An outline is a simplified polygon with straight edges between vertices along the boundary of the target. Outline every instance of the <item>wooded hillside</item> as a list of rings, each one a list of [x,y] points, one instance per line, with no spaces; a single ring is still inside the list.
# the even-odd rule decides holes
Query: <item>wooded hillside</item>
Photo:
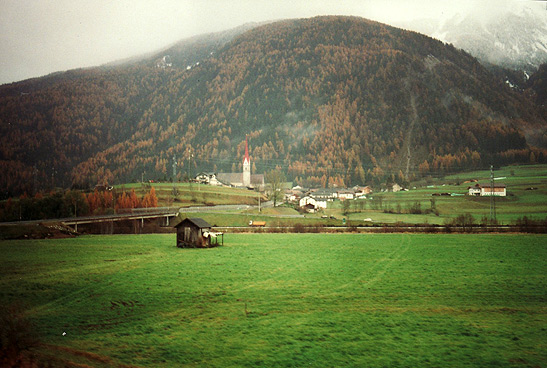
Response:
[[[117,183],[140,179],[142,173],[153,179],[171,179],[173,155],[177,157],[179,179],[187,172],[240,170],[244,147],[244,137],[248,135],[253,171],[259,173],[278,167],[299,184],[325,186],[330,185],[377,184],[392,180],[403,181],[422,175],[437,175],[451,171],[516,162],[545,162],[546,122],[528,94],[511,88],[496,78],[475,59],[462,51],[428,37],[359,18],[347,17],[319,17],[310,19],[283,21],[257,27],[216,46],[209,54],[200,48],[200,57],[189,67],[178,65],[159,69],[154,62],[137,62],[114,67],[72,71],[0,87],[0,185],[7,190],[3,196],[55,185],[86,187],[100,182]],[[150,59],[158,60],[168,50]]]

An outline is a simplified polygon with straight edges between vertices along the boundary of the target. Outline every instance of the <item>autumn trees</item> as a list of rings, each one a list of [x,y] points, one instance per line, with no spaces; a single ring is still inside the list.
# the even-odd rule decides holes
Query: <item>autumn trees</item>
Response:
[[[44,193],[40,192],[33,196],[23,194],[18,198],[0,202],[0,221],[30,220],[106,214],[110,214],[134,208],[149,208],[158,206],[158,199],[153,185],[143,196],[137,195],[134,189],[129,191],[121,190],[106,190],[102,191],[96,190],[87,194],[77,190],[56,190]]]
[[[185,68],[159,69],[142,64],[76,71],[0,87],[0,183],[5,197],[61,187],[91,188],[98,183],[124,183],[137,181],[144,170],[150,178],[170,178],[172,156],[180,157],[178,173],[205,171],[232,172],[238,170],[243,154],[241,143],[249,135],[254,173],[264,173],[276,167],[281,167],[289,179],[308,186],[381,184],[402,172],[406,180],[498,163],[546,161],[545,118],[531,103],[531,97],[514,91],[497,80],[473,58],[463,52],[428,37],[358,18],[340,17],[320,17],[311,19],[285,21],[256,28],[240,36],[190,70]],[[117,206],[132,206],[129,192]],[[531,136],[538,136],[538,146],[530,145]],[[185,159],[190,147],[194,159]]]

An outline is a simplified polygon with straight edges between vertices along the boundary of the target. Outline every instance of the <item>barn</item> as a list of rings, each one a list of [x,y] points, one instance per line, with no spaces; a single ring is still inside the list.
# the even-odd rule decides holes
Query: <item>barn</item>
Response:
[[[177,229],[176,246],[183,248],[206,248],[221,245],[219,242],[219,237],[221,237],[223,245],[223,235],[224,234],[212,231],[212,226],[204,220],[200,218],[186,218],[173,226]]]
[[[486,184],[482,185],[477,183],[476,185],[468,188],[468,195],[481,196],[506,196],[507,192],[506,185],[497,183],[493,185],[491,184]]]

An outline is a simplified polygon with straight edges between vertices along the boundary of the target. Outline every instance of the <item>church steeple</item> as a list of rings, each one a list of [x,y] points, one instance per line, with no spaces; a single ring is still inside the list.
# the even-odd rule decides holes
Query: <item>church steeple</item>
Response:
[[[248,162],[250,163],[250,161],[248,149],[248,143],[247,138],[246,136],[245,145],[245,149],[244,164],[246,160]]]
[[[251,185],[250,160],[248,149],[248,143],[247,138],[246,136],[245,145],[245,155],[243,161],[243,176],[242,180],[243,186],[247,186],[248,187]]]

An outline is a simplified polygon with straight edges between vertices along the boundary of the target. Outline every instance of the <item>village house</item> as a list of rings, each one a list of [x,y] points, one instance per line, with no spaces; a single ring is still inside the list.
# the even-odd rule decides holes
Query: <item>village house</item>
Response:
[[[315,189],[310,191],[309,195],[315,199],[317,200],[326,201],[334,201],[337,197],[338,199],[338,194],[336,189],[332,189],[326,188],[328,189],[321,188],[323,189]]]
[[[507,196],[506,188],[506,184],[494,184],[492,187],[492,184],[481,184],[477,183],[476,185],[468,188],[468,195],[479,196]]]
[[[480,196],[481,194],[481,188],[479,184],[477,184],[474,186],[468,187],[468,195],[476,196]]]
[[[348,200],[354,200],[360,198],[366,198],[366,194],[372,193],[372,189],[368,186],[362,187],[356,186],[350,189],[322,188],[308,190],[307,194],[302,193],[299,200],[295,192],[293,191],[289,191],[285,194],[288,201],[297,201],[300,207],[309,211],[310,212],[314,212],[320,209],[327,209],[327,203],[337,200],[343,201]]]
[[[291,189],[289,189],[285,190],[285,201],[291,203],[295,203],[299,202],[300,199],[305,196],[305,191],[300,187],[298,186]]]
[[[398,192],[404,189],[403,188],[403,187],[396,183],[392,185],[392,192]]]
[[[205,184],[217,186],[221,186],[222,184],[217,178],[217,174],[215,173],[209,173],[201,172],[195,177],[195,181],[202,184]]]
[[[355,198],[355,192],[352,190],[345,189],[341,190],[338,190],[337,192],[337,196],[340,201],[349,200],[351,200]]]
[[[356,199],[357,198],[365,197],[369,194],[372,193],[372,189],[368,186],[363,187],[359,186],[355,186],[352,188],[354,191]]]
[[[314,198],[310,196],[306,196],[302,198],[301,198],[299,202],[299,206],[302,208],[306,209],[307,211],[312,213],[317,211],[321,209],[326,209],[327,207],[327,201]]]

